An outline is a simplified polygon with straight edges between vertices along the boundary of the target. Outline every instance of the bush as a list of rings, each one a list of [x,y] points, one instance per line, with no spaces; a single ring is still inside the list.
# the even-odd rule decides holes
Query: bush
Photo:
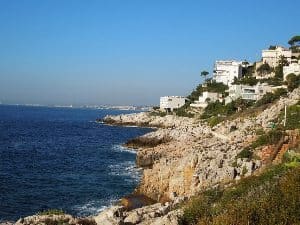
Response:
[[[190,118],[194,117],[194,114],[193,114],[189,112],[188,111],[190,107],[188,106],[190,105],[185,104],[185,105],[173,111],[175,112],[177,116],[184,117],[190,117]]]
[[[263,134],[256,139],[250,146],[250,148],[254,149],[261,146],[272,144],[277,144],[284,135],[285,133],[282,131],[278,129],[274,130],[272,130],[265,134]]]
[[[298,103],[287,108],[287,117],[285,129],[290,130],[296,129],[300,129],[300,119],[299,121],[300,115],[300,100]],[[283,112],[280,116],[280,117],[282,121],[284,117],[284,113]]]
[[[150,112],[151,117],[152,116],[156,116],[163,117],[167,115],[167,113],[166,112],[157,110],[158,111],[154,111]]]
[[[287,86],[289,91],[293,91],[296,88],[300,86],[300,75],[296,76],[296,75],[292,73],[292,74],[287,75],[286,80]]]
[[[221,93],[225,95],[225,90],[229,89],[228,88],[228,86],[223,84],[224,83],[218,83],[214,81],[210,81],[212,82],[207,82],[205,85],[203,84],[198,85],[195,90],[192,91],[192,92],[187,98],[192,102],[196,100],[198,100],[199,96],[201,96],[203,92],[207,91],[212,92],[214,92]]]
[[[272,72],[273,72],[273,68],[271,67],[270,66],[268,63],[263,63],[259,68],[258,66],[257,71],[258,73],[263,75],[268,74]]]
[[[235,79],[233,83],[234,84],[238,84],[249,85],[253,86],[257,84],[258,82],[258,81],[255,77],[251,76],[246,76],[240,79]]]
[[[282,96],[286,96],[287,92],[285,89],[281,88],[277,89],[274,93],[269,92],[265,94],[262,98],[255,103],[255,106],[258,107],[263,105],[272,103],[276,100],[277,100]]]
[[[249,148],[247,148],[243,149],[239,154],[238,152],[237,158],[244,158],[251,159],[253,155],[253,154],[252,150],[251,152]]]
[[[290,167],[279,165],[270,168],[258,176],[253,176],[245,178],[235,185],[224,190],[215,191],[214,197],[210,198],[209,192],[203,192],[197,197],[193,198],[193,201],[188,202],[184,208],[184,213],[180,222],[181,225],[203,224],[208,225],[231,225],[236,224],[243,225],[247,225],[251,224],[256,225],[293,224],[299,224],[300,218],[300,193],[299,189],[300,183],[300,166]]]
[[[220,117],[214,116],[213,116],[207,120],[208,123],[210,127],[214,127],[215,126],[224,120]]]

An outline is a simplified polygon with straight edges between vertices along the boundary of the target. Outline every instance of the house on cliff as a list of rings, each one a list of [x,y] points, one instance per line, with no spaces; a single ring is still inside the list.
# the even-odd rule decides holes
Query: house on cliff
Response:
[[[206,91],[205,92],[204,91],[200,97],[199,95],[199,99],[193,103],[190,104],[191,107],[199,108],[203,108],[207,107],[208,103],[212,102],[216,102],[217,100],[222,101],[222,94],[214,92],[210,92]]]
[[[216,61],[214,65],[213,78],[216,82],[226,84],[224,85],[229,85],[233,82],[235,78],[240,78],[242,75],[242,63],[241,61],[229,60],[218,60],[220,61]]]
[[[182,96],[162,96],[164,97],[160,97],[160,109],[167,112],[171,112],[175,109],[177,109],[181,107],[185,104],[186,100],[186,98]]]

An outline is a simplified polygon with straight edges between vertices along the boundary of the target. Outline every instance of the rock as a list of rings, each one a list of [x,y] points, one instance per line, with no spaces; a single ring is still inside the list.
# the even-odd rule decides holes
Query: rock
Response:
[[[97,224],[98,225],[118,225],[123,223],[123,219],[124,215],[123,216],[124,208],[123,206],[114,206],[105,210],[96,216],[95,215],[94,219]]]
[[[142,219],[140,215],[139,216],[137,212],[133,212],[131,213],[125,218],[124,223],[135,224],[139,223],[141,220]]]

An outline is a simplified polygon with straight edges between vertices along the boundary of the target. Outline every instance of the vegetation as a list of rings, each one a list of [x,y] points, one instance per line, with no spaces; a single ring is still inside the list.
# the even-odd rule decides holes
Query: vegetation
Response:
[[[281,139],[284,135],[286,133],[282,130],[278,128],[272,130],[267,133],[261,131],[261,133],[255,141],[250,145],[246,147],[239,153],[238,154],[236,158],[243,158],[252,159],[254,155],[252,151],[258,147],[273,144],[277,144]]]
[[[277,66],[276,65],[274,72],[275,70],[275,78],[277,78],[283,80],[283,66],[287,66],[288,64],[288,62],[284,56],[281,56]]]
[[[274,93],[269,92],[265,94],[262,98],[255,103],[255,105],[256,107],[267,104],[272,103],[276,100],[277,100],[282,96],[286,96],[287,92],[285,89],[281,88],[277,89]]]
[[[190,118],[194,117],[194,114],[193,114],[187,111],[190,109],[189,104],[187,104],[183,105],[183,106],[179,108],[174,110],[177,116],[186,117],[190,117]]]
[[[269,50],[275,50],[276,48],[276,46],[274,45],[270,45],[269,48]]]
[[[262,64],[259,68],[258,66],[257,71],[260,75],[265,75],[270,73],[273,72],[273,68],[271,67],[270,66],[268,63],[266,63]]]
[[[248,62],[244,62],[245,66],[246,64],[247,66],[242,68],[242,73],[243,77],[247,76],[250,77],[248,76],[253,76],[254,72],[255,74],[256,63],[254,63],[254,64],[250,66]]]
[[[293,36],[288,42],[288,44],[292,46],[299,45],[300,45],[300,37],[298,34],[297,36]]]
[[[204,110],[203,114],[201,116],[202,119],[207,119],[208,123],[212,126],[213,126],[224,120],[227,116],[231,115],[238,111],[241,111],[249,107],[253,104],[253,101],[248,101],[240,98],[236,100],[229,103],[225,105],[225,104],[218,101],[210,103],[208,105]]]
[[[286,80],[287,88],[288,86],[288,91],[292,91],[296,88],[300,86],[300,75],[296,76],[296,75],[292,73],[292,74],[287,75]]]
[[[167,115],[168,114],[164,111],[156,110],[155,111],[151,111],[150,114],[152,116],[158,116],[163,117]]]
[[[293,53],[299,53],[300,51],[300,37],[298,34],[297,36],[293,36],[288,42],[291,46],[290,49],[291,49]]]
[[[270,130],[270,131],[259,136],[250,146],[251,149],[254,149],[261,146],[272,144],[277,144],[284,135],[284,131],[283,131],[279,129],[273,129],[275,130]]]
[[[299,224],[300,218],[300,194],[299,190],[300,182],[300,167],[295,164],[289,164],[274,166],[267,170],[259,176],[252,176],[241,180],[238,184],[226,189],[214,189],[201,193],[190,201],[184,206],[184,213],[181,219],[181,225],[190,225],[194,224],[203,225],[247,225],[251,224],[256,225],[264,225],[285,224],[294,225]]]
[[[196,100],[198,100],[199,96],[201,96],[203,92],[207,91],[211,92],[215,92],[220,93],[225,95],[225,90],[229,89],[228,88],[228,86],[223,84],[224,83],[218,83],[214,81],[209,81],[211,82],[206,82],[208,83],[198,85],[194,91],[188,96],[188,99],[192,102]]]
[[[233,84],[240,84],[253,86],[257,84],[259,80],[258,81],[255,77],[251,76],[246,76],[244,77],[239,79],[235,77]]]
[[[287,108],[287,117],[285,129],[288,130],[300,129],[300,100],[298,103]],[[280,121],[283,121],[284,117],[284,113],[283,111],[279,117]]]
[[[204,70],[204,71],[201,72],[201,76],[204,77],[205,81],[206,80],[206,76],[210,75],[209,74],[209,72],[208,72]]]
[[[269,77],[271,78],[261,79],[260,80],[261,83],[266,83],[272,86],[279,86],[283,84],[283,80],[282,78],[274,77]]]
[[[237,158],[244,158],[251,159],[253,155],[253,153],[248,146],[247,148],[243,149],[239,154],[238,152]]]

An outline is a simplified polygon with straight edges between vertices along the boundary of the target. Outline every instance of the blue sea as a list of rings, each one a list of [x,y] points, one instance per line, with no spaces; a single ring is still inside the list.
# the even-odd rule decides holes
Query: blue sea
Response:
[[[68,213],[79,216],[93,215],[114,203],[123,196],[132,192],[139,182],[141,173],[135,166],[135,152],[120,146],[127,140],[144,134],[152,130],[147,128],[125,127],[110,126],[94,122],[96,118],[101,118],[108,114],[132,113],[129,111],[82,109],[18,106],[10,106],[0,105],[0,221],[11,220],[16,220],[21,217],[28,216],[50,208],[61,209]]]

